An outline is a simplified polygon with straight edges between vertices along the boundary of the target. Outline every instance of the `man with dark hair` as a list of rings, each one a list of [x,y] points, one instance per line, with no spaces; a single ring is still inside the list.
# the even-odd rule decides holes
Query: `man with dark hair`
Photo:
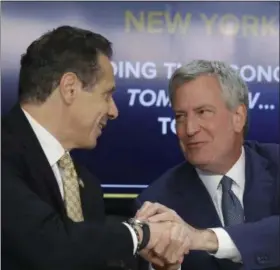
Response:
[[[69,151],[76,148],[92,149],[96,146],[97,140],[109,120],[115,119],[119,114],[112,96],[115,86],[113,71],[110,61],[112,53],[111,43],[100,35],[84,30],[68,26],[62,26],[44,35],[29,46],[26,53],[22,56],[19,81],[19,102],[2,120],[2,269],[12,270],[19,269],[85,270],[102,269],[114,265],[126,265],[136,252],[152,262],[160,262],[156,254],[170,263],[176,263],[189,250],[187,246],[182,245],[181,236],[187,233],[174,223],[148,224],[135,219],[122,223],[105,223],[104,207],[100,183],[86,169],[71,158]],[[165,247],[165,252],[159,250],[159,245]]]

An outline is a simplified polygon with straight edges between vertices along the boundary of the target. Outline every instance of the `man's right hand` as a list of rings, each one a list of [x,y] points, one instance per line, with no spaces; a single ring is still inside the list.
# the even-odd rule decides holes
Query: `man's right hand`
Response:
[[[183,227],[176,223],[172,222],[161,222],[157,223],[149,223],[150,231],[150,240],[147,246],[139,253],[142,257],[151,263],[160,267],[167,265],[180,265],[182,262],[185,254],[188,254],[189,250],[189,246],[190,242],[188,237],[187,230]]]

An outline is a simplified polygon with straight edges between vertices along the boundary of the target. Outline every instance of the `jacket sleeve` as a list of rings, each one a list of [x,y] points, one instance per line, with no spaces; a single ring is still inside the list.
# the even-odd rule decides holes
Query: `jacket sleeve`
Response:
[[[2,247],[5,252],[20,262],[24,269],[38,269],[43,270],[51,269],[86,270],[99,269],[109,261],[122,261],[131,260],[133,256],[133,243],[131,235],[127,227],[121,223],[115,223],[105,224],[90,222],[75,223],[71,221],[65,223],[51,206],[42,200],[28,187],[19,171],[8,162],[2,160]]]
[[[247,223],[225,228],[241,254],[243,262],[245,269],[263,269],[273,267],[280,267],[280,234],[279,232],[280,220],[279,216],[272,216],[263,219],[257,222],[251,223]]]

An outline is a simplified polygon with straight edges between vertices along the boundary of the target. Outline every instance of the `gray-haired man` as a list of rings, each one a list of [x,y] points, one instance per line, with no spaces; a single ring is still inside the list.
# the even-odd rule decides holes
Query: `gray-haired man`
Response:
[[[171,103],[175,114],[177,136],[186,161],[168,171],[139,196],[137,200],[137,207],[143,206],[136,216],[154,222],[172,220],[180,224],[188,229],[190,254],[185,256],[184,264],[165,265],[165,269],[205,269],[209,270],[224,269],[280,269],[279,231],[280,198],[279,189],[279,145],[244,141],[248,120],[248,89],[246,85],[236,72],[229,66],[224,63],[216,61],[196,60],[176,70],[170,81],[169,90]],[[146,201],[158,202],[160,204],[151,204]]]

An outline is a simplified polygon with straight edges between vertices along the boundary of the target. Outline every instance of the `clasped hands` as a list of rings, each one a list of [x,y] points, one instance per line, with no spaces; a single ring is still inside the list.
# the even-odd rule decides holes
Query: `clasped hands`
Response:
[[[141,256],[152,264],[154,268],[159,269],[178,270],[184,259],[184,256],[190,252],[190,250],[201,250],[212,251],[216,250],[218,245],[216,237],[212,231],[208,230],[202,230],[196,229],[181,219],[175,211],[165,206],[158,203],[145,202],[141,208],[136,213],[135,218],[147,222],[150,228],[150,240],[147,246],[140,253]]]

